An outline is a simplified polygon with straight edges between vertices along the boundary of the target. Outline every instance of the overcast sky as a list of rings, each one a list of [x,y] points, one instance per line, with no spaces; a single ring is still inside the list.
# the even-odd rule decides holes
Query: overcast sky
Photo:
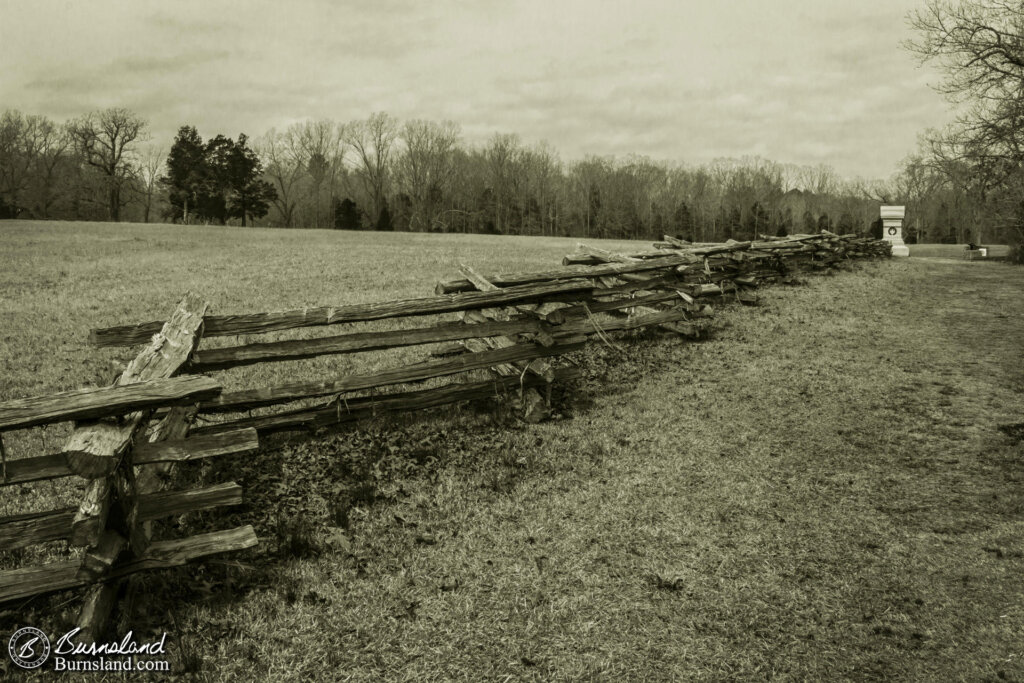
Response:
[[[920,1],[910,0],[410,0],[233,2],[162,0],[0,0],[0,106],[63,119],[108,106],[126,106],[148,118],[155,141],[167,144],[180,124],[194,124],[203,136],[244,132],[252,137],[306,118],[357,119],[382,109],[398,117],[456,121],[468,142],[480,142],[496,131],[518,133],[527,144],[546,140],[566,159],[634,153],[694,163],[749,154],[799,164],[829,163],[846,176],[888,177],[915,146],[917,133],[951,118],[946,103],[927,87],[939,77],[899,47],[909,34],[903,17]]]

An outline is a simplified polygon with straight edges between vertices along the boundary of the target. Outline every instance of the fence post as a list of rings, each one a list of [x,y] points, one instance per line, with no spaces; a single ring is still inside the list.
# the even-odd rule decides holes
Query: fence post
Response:
[[[87,550],[80,572],[98,578],[108,574],[127,543],[129,558],[141,556],[148,546],[151,534],[151,524],[141,524],[138,518],[138,496],[156,489],[158,478],[154,475],[138,476],[129,451],[134,441],[144,433],[152,411],[139,411],[112,425],[99,423],[77,429],[68,442],[79,450],[69,451],[68,465],[80,473],[108,473],[91,481],[86,496],[96,505],[80,507],[72,527],[72,539],[78,542],[87,541],[92,547]],[[121,385],[161,377],[170,377],[186,365],[202,334],[203,317],[210,305],[195,294],[188,292],[159,333],[122,374],[117,383]],[[115,580],[94,584],[88,588],[77,620],[83,642],[98,640],[123,582]],[[152,440],[184,437],[188,429],[188,414],[195,408],[176,408],[162,422]]]

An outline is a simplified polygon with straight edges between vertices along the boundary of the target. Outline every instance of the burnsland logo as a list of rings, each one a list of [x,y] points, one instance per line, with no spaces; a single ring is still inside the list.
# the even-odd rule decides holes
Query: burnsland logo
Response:
[[[39,667],[48,659],[50,652],[50,644],[46,635],[40,630],[33,627],[24,627],[13,634],[9,642],[8,648],[11,659],[18,666],[24,669],[34,669]]]
[[[79,642],[75,640],[81,629],[76,628],[60,637],[52,648],[49,639],[43,631],[33,627],[24,627],[15,632],[8,643],[9,655],[15,664],[24,669],[36,669],[43,665],[53,653],[54,671],[146,671],[169,672],[171,667],[166,660],[154,658],[166,655],[166,631],[160,638],[150,642],[136,642],[130,630],[120,641],[107,643]]]

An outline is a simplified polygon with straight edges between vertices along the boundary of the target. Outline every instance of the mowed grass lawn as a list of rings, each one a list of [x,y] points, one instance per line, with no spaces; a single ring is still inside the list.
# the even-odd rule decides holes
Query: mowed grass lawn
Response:
[[[998,429],[1024,420],[1023,269],[1001,264],[908,259],[872,263],[832,277],[810,276],[804,287],[764,289],[760,308],[720,308],[711,339],[698,343],[650,334],[622,342],[624,354],[598,344],[579,359],[588,377],[560,402],[561,418],[533,427],[466,411],[437,420],[371,425],[314,440],[282,442],[232,465],[220,463],[195,473],[206,482],[232,477],[245,485],[248,502],[230,515],[231,524],[255,520],[265,551],[148,577],[144,604],[130,623],[140,631],[168,631],[176,669],[212,679],[323,680],[542,680],[795,679],[1024,680],[1024,428]],[[97,352],[82,345],[88,327],[161,317],[184,288],[200,290],[224,313],[421,295],[462,260],[489,271],[548,267],[576,240],[1,223],[4,376],[0,399],[109,379],[106,364],[126,352]],[[59,631],[78,607],[69,595],[0,613],[0,630],[28,622]],[[47,501],[42,485],[2,490],[7,513]],[[227,526],[224,512],[201,520]]]

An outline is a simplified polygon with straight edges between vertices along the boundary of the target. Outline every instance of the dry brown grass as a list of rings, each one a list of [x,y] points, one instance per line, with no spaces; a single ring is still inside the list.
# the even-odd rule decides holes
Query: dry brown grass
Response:
[[[196,473],[209,481],[232,475],[245,485],[249,501],[231,520],[254,521],[269,541],[262,553],[155,576],[149,580],[146,610],[133,623],[139,630],[167,630],[182,665],[209,679],[324,680],[635,680],[722,679],[1021,680],[1024,676],[1024,592],[1024,477],[1021,440],[998,426],[1024,421],[1024,370],[1021,359],[1024,271],[1010,266],[904,259],[763,292],[764,307],[721,310],[713,339],[697,344],[656,336],[633,339],[624,358],[599,345],[580,358],[589,377],[561,402],[564,418],[534,427],[508,423],[494,415],[452,414],[447,419],[374,425],[309,442],[283,443],[252,458]],[[65,597],[22,616],[58,628],[75,605],[54,609]],[[139,318],[142,311],[124,311],[103,323]],[[432,269],[423,289],[456,257]],[[398,247],[382,257],[400,265]],[[93,323],[83,311],[78,326]]]

